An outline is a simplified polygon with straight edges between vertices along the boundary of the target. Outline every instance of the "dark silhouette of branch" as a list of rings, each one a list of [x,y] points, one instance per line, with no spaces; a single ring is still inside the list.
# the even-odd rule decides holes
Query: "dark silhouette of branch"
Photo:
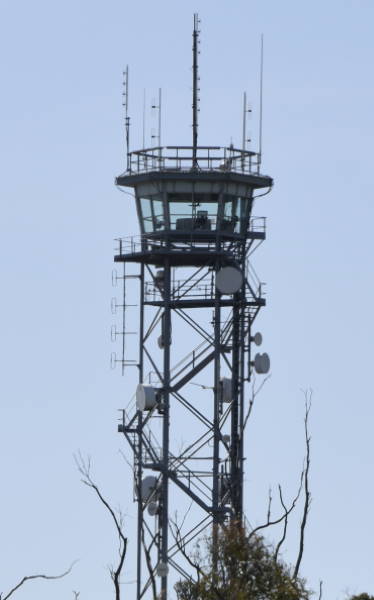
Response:
[[[263,379],[261,383],[257,389],[255,387],[255,376],[253,379],[252,387],[252,391],[247,412],[245,416],[243,424],[243,426],[244,430],[246,426],[249,419],[251,415],[254,403],[257,396],[260,392],[269,378],[271,377],[271,373]]]
[[[0,593],[0,600],[8,600],[20,587],[24,585],[27,581],[36,579],[53,580],[64,578],[66,576],[71,572],[73,567],[77,561],[74,561],[68,569],[64,573],[57,575],[51,575],[39,574],[27,576],[23,577],[16,586],[15,586],[4,596]]]
[[[250,540],[257,532],[261,530],[278,524],[286,520],[295,507],[299,498],[301,491],[301,484],[298,491],[291,504],[288,509],[283,502],[282,494],[281,490],[281,486],[279,486],[279,490],[281,499],[282,506],[284,510],[283,514],[277,519],[271,521],[270,508],[271,500],[271,496],[269,496],[269,505],[268,510],[267,519],[266,523],[256,527],[249,533],[248,540]]]
[[[201,576],[204,576],[204,572],[200,565],[198,561],[189,554],[186,549],[186,544],[181,533],[181,526],[179,526],[176,519],[174,520],[170,520],[170,530],[178,549],[183,556],[192,568],[196,570],[197,581],[199,582]],[[181,524],[183,525],[186,515],[185,516]],[[188,513],[191,507],[190,507],[186,514]]]
[[[145,540],[144,526],[142,526],[141,531],[141,538],[143,549],[145,555],[149,576],[149,580],[151,583],[153,598],[153,600],[157,600],[157,591],[156,582],[152,565],[151,557],[150,552],[150,547],[147,547]],[[141,598],[145,592],[147,588],[145,587],[142,593]]]
[[[110,573],[115,589],[115,599],[120,600],[121,595],[120,586],[120,577],[124,564],[127,548],[127,539],[123,533],[123,518],[121,512],[118,517],[108,502],[103,496],[100,490],[96,484],[92,479],[90,474],[91,468],[91,462],[89,456],[86,462],[80,453],[74,456],[78,470],[82,476],[82,483],[93,489],[101,502],[105,507],[111,516],[116,528],[119,539],[119,561],[116,569],[110,567]]]
[[[309,488],[310,453],[310,442],[311,438],[309,434],[309,416],[311,407],[312,395],[312,390],[304,391],[305,401],[304,431],[305,437],[306,451],[305,466],[304,489],[305,497],[303,515],[300,527],[300,534],[299,551],[293,574],[294,581],[298,576],[299,570],[303,555],[304,550],[305,530],[307,522],[307,519],[311,503],[311,494]]]
[[[287,508],[284,502],[282,489],[280,484],[278,487],[279,492],[279,496],[282,507],[285,512],[285,516],[283,524],[283,531],[282,536],[277,545],[274,554],[274,560],[277,562],[280,549],[286,538],[287,533],[288,521],[289,512],[287,512]],[[301,473],[299,489],[295,498],[295,505],[298,500],[300,496],[302,488],[305,473],[303,468]]]
[[[271,513],[272,497],[272,491],[271,486],[269,489],[268,504],[267,518],[267,522],[270,522],[271,517]]]
[[[157,600],[157,589],[156,582],[152,565],[150,550],[152,545],[148,547],[145,541],[144,525],[142,525],[141,532],[141,539],[142,545],[146,560],[147,570],[148,568],[149,577],[148,584],[151,583],[152,589],[153,599]],[[138,498],[142,497],[141,496],[141,490],[138,484],[134,469],[133,467],[123,452],[120,449],[120,454],[132,472],[134,479],[134,485],[135,485]],[[141,598],[148,588],[148,585],[146,584],[140,596]]]
[[[319,585],[319,595],[318,600],[322,600],[323,594],[323,582],[324,581],[320,580]]]

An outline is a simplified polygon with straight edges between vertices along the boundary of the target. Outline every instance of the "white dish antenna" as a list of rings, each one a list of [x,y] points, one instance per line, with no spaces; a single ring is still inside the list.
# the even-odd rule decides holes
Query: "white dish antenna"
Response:
[[[258,353],[255,355],[254,362],[254,366],[256,373],[261,374],[266,374],[269,372],[270,368],[270,359],[268,354],[267,353],[263,353],[263,354]]]
[[[157,489],[157,485],[158,481],[156,477],[154,476],[146,476],[142,481],[140,486],[141,492],[142,501],[146,503],[152,496],[155,492]],[[138,497],[137,489],[135,489],[136,494]]]
[[[136,405],[138,410],[143,411],[147,411],[152,410],[156,406],[157,402],[156,395],[156,391],[154,387],[150,385],[140,383],[137,387],[136,392]]]
[[[231,266],[227,266],[220,269],[216,274],[216,286],[219,291],[223,294],[228,295],[233,294],[239,291],[242,286],[243,282],[243,276],[241,272],[236,268]]]
[[[150,516],[154,516],[157,514],[159,506],[157,502],[152,501],[148,503],[147,510]]]
[[[259,346],[261,345],[263,340],[262,335],[260,332],[257,332],[253,337],[252,339],[255,344],[255,345]]]

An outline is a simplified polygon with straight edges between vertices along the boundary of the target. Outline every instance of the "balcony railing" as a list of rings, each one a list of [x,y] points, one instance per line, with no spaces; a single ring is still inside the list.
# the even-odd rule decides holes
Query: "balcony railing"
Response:
[[[155,171],[174,172],[189,172],[193,171],[202,172],[232,172],[244,174],[259,174],[261,158],[259,154],[248,150],[239,149],[232,147],[198,146],[195,157],[192,146],[167,146],[165,147],[156,147],[134,151],[128,154],[128,163],[127,174],[137,174]]]
[[[159,237],[149,234],[145,234],[120,238],[115,238],[116,246],[115,251],[116,255],[122,255],[133,254],[148,251],[162,250],[170,247],[170,242],[167,231],[161,233]],[[184,249],[203,248],[207,251],[214,251],[216,247],[216,240],[199,240],[191,236],[192,239],[174,240],[172,248],[179,252]],[[266,230],[266,217],[258,217],[254,216],[249,219],[248,232],[265,234]],[[227,242],[223,242],[223,247],[234,251],[232,241],[228,240]]]

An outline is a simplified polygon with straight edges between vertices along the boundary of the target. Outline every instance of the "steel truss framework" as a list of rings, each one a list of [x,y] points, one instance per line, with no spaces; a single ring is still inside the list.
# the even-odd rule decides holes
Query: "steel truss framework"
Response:
[[[150,411],[139,411],[135,404],[122,412],[119,430],[125,437],[133,453],[134,461],[135,498],[138,505],[137,542],[137,600],[147,596],[161,584],[161,598],[167,599],[169,566],[183,578],[194,578],[189,569],[188,557],[192,542],[210,527],[214,539],[217,526],[229,519],[243,520],[244,431],[248,400],[246,390],[253,366],[251,351],[253,324],[265,301],[262,287],[251,265],[251,255],[265,238],[265,222],[260,228],[251,217],[251,198],[248,219],[248,229],[243,236],[226,236],[218,231],[208,239],[176,239],[169,230],[157,236],[143,235],[137,243],[132,240],[118,240],[115,262],[123,264],[123,303],[119,305],[123,313],[123,325],[120,331],[115,330],[114,337],[120,336],[122,341],[122,357],[112,361],[120,363],[123,371],[128,366],[137,366],[139,374],[139,383],[151,383],[157,391],[157,402]],[[125,338],[129,334],[126,313],[128,307],[127,288],[129,277],[139,281],[139,357],[135,360],[127,360]],[[216,274],[225,266],[235,266],[242,274],[244,283],[236,293],[224,295],[215,286]],[[172,447],[171,433],[176,425],[185,422],[188,426],[182,437],[188,438],[182,447]],[[151,474],[158,479],[151,495],[142,498],[142,480]],[[186,500],[189,517],[179,524],[173,514]],[[174,360],[174,347],[182,344],[187,351],[183,359]],[[224,394],[222,373],[231,381],[229,402]],[[138,272],[128,274],[129,262],[138,265]],[[201,401],[202,391],[196,387],[205,388],[205,401]],[[259,188],[272,183],[268,178]],[[175,330],[178,338],[173,340]]]

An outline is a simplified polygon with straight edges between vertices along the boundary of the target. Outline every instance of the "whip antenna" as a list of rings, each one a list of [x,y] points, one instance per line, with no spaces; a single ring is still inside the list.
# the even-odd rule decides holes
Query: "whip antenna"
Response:
[[[130,141],[130,118],[128,114],[128,100],[129,78],[129,70],[127,64],[126,69],[123,73],[124,80],[123,81],[124,90],[122,95],[123,99],[122,105],[124,106],[125,110],[125,133],[126,143],[127,165],[127,170],[129,170],[130,164],[130,155],[129,151]]]
[[[199,78],[198,73],[198,62],[199,26],[200,21],[196,12],[194,15],[193,45],[193,100],[192,104],[193,114],[193,123],[192,127],[193,131],[193,143],[192,145],[193,149],[192,164],[193,168],[197,168],[197,153],[198,131],[198,105],[199,99],[198,94],[199,90],[198,85]]]
[[[265,35],[261,34],[261,38],[260,61],[260,100],[259,123],[259,144],[258,167],[258,171],[260,171],[261,164],[262,160],[262,146],[263,112],[263,78],[264,56],[264,36]]]

